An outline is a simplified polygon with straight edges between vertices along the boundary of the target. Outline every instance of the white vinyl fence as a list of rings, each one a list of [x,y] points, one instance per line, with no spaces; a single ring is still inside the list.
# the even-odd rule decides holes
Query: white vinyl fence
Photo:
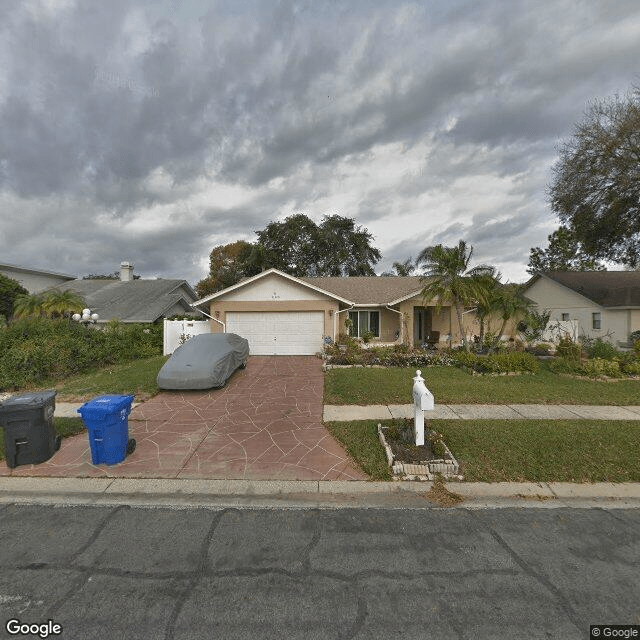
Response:
[[[194,335],[212,332],[209,320],[202,321],[190,320],[170,320],[164,319],[164,333],[163,354],[166,355],[172,354],[174,350]]]

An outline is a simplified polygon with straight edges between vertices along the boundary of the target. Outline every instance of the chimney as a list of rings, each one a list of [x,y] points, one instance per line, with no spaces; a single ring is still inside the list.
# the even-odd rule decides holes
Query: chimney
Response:
[[[120,267],[120,281],[125,282],[133,281],[133,273],[134,265],[128,262],[121,262]]]

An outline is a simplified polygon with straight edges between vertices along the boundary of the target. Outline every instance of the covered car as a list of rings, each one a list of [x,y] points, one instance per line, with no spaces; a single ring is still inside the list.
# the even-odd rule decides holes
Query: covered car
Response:
[[[178,390],[189,390],[206,389],[216,387],[223,387],[236,369],[245,367],[249,356],[249,345],[246,339],[232,333],[196,334],[175,350],[160,371],[157,377],[157,384],[161,389]]]

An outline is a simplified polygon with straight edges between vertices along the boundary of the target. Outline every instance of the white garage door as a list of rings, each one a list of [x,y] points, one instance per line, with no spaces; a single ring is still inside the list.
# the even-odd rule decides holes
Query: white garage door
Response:
[[[250,353],[254,355],[313,355],[322,349],[324,332],[324,312],[294,312],[227,312],[226,317],[226,324],[227,332],[237,334],[247,339],[250,346]]]

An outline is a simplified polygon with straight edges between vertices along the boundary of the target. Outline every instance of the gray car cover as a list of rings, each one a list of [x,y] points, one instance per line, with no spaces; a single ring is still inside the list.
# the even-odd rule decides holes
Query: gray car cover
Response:
[[[220,333],[216,334],[200,334],[192,337],[174,351],[172,355],[162,368],[157,377],[157,384],[162,389],[178,390],[205,389],[224,386],[229,377],[237,368],[246,364],[249,354],[249,345],[247,340],[235,334],[229,333]]]

